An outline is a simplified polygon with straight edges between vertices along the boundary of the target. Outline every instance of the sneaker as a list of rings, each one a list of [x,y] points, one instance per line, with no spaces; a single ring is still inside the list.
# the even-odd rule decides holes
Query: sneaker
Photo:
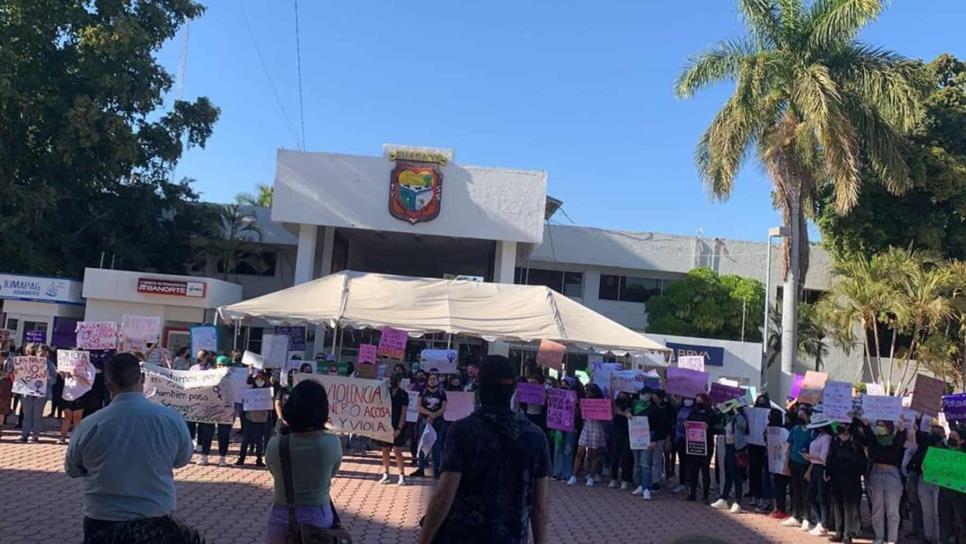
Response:
[[[740,505],[738,502],[734,502],[736,503],[733,503],[729,511],[733,514],[737,514],[741,513],[742,510]]]
[[[217,465],[219,467],[223,467],[227,466],[226,460],[224,456],[220,456]]]
[[[263,462],[261,458],[258,458],[255,463],[255,466],[258,467],[263,468],[266,466],[264,462]]]
[[[777,509],[773,511],[769,515],[770,518],[778,520],[783,520],[788,518],[787,514]]]
[[[618,488],[619,484],[617,480],[611,480],[608,486],[609,489],[614,489]]]
[[[787,527],[797,527],[801,524],[800,523],[797,519],[792,516],[791,516],[782,521],[781,524],[782,526]]]
[[[633,492],[632,490],[632,495],[637,496],[638,496],[642,495],[643,491],[644,491],[642,486],[638,486]]]
[[[201,466],[205,466],[209,465],[208,455],[202,455],[198,464]]]
[[[646,501],[650,501],[652,500],[651,491],[646,489],[645,489],[642,494],[644,500]]]
[[[57,443],[63,445],[63,444],[67,444],[67,439],[62,437],[58,439]]]
[[[674,493],[681,493],[685,491],[686,489],[684,485],[677,485],[673,490]]]
[[[37,436],[32,436],[29,438],[29,442],[34,443],[38,443],[39,441],[39,437]]]
[[[842,543],[845,539],[844,535],[836,533],[828,538],[829,542],[838,543]]]
[[[245,464],[245,460],[242,458],[238,458],[234,464],[236,466],[244,466]]]
[[[418,469],[409,474],[410,479],[411,478],[423,478],[425,477],[425,473],[423,469]]]
[[[591,477],[587,477],[585,483],[587,487],[593,487],[596,483],[595,479]]]
[[[566,485],[571,486],[573,486],[577,484],[577,478],[576,476],[572,476],[567,480]]]
[[[378,483],[383,485],[391,483],[390,482],[390,476],[388,473],[384,473]]]
[[[814,528],[809,531],[810,536],[827,536],[828,533],[826,529],[822,524],[823,523],[818,523]]]
[[[406,481],[403,475],[399,475],[397,480],[397,484],[398,486],[402,486],[406,485]]]
[[[627,482],[621,482],[620,489],[624,491],[626,491],[627,490],[629,486],[628,486]]]
[[[728,508],[728,504],[727,501],[722,498],[709,505],[713,508],[721,510],[724,510]]]
[[[808,520],[802,520],[800,529],[804,531],[809,531],[811,528],[810,524]]]
[[[22,436],[19,438],[19,442],[23,443],[27,443],[28,441],[28,437],[24,436]]]

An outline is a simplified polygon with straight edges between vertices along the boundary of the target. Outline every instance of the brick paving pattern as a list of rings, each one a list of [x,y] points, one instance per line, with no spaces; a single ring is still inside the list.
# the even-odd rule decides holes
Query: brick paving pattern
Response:
[[[666,492],[656,494],[652,503],[603,485],[566,487],[562,482],[551,482],[551,520],[548,542],[643,543],[755,542],[824,543],[826,538],[812,537],[798,529],[786,528],[765,516],[753,513],[731,514],[681,500],[681,496]],[[66,446],[54,444],[54,433],[47,433],[39,444],[20,444],[8,425],[0,439],[0,492],[6,506],[0,518],[0,541],[4,544],[54,542],[74,543],[82,541],[81,481],[67,478],[62,469]],[[202,531],[209,544],[242,544],[262,542],[267,510],[271,500],[271,478],[266,469],[190,465],[176,471],[178,499],[177,517]],[[376,484],[382,467],[375,451],[365,456],[346,456],[332,490],[333,499],[355,542],[363,544],[409,543],[415,541],[419,520],[432,489],[430,480],[417,480],[404,487]],[[238,444],[233,442],[229,462],[234,462]]]

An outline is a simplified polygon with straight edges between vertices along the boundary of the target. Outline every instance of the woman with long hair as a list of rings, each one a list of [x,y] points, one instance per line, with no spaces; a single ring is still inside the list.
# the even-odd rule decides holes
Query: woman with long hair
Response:
[[[606,435],[601,420],[585,420],[578,441],[578,448],[576,452],[572,477],[567,481],[567,485],[576,485],[582,470],[585,456],[589,458],[590,470],[587,474],[585,483],[589,488],[595,484],[594,476],[598,471],[599,453],[606,447]],[[604,394],[596,384],[590,383],[586,389],[586,399],[604,399]]]

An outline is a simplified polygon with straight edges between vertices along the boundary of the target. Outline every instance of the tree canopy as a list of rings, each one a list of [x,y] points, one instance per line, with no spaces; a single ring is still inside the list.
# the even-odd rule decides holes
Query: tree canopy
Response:
[[[35,273],[79,275],[85,266],[97,266],[102,252],[119,267],[178,272],[190,261],[189,237],[204,228],[203,212],[189,180],[171,181],[173,169],[186,146],[204,146],[220,113],[205,96],[192,101],[176,100],[166,109],[164,100],[173,78],[155,61],[154,54],[185,22],[200,15],[204,9],[192,0],[117,1],[45,0],[6,0],[0,7],[0,194],[5,195],[0,220],[0,260],[6,270]]]
[[[647,331],[653,333],[737,340],[742,339],[742,323],[744,322],[744,337],[746,341],[762,341],[761,327],[763,318],[764,287],[758,280],[732,275],[720,276],[710,268],[698,268],[690,271],[686,277],[667,286],[662,294],[651,298],[646,302],[647,318]]]
[[[925,99],[926,117],[921,129],[912,137],[910,145],[904,150],[910,167],[910,188],[901,196],[893,195],[878,184],[869,184],[859,197],[857,204],[848,214],[840,215],[833,208],[834,195],[828,190],[822,195],[817,222],[821,231],[824,245],[838,259],[846,259],[854,255],[869,255],[882,252],[891,247],[910,248],[954,259],[966,259],[966,63],[944,53],[921,68],[923,80],[928,83],[929,93]],[[865,176],[874,177],[876,173],[866,171]]]

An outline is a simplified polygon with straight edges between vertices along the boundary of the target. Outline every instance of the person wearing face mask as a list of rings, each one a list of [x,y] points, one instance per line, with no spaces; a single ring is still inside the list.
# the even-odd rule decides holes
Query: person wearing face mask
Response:
[[[917,441],[918,447],[907,465],[907,478],[916,483],[916,491],[922,517],[922,537],[929,542],[935,544],[939,539],[938,497],[939,491],[939,486],[925,481],[921,479],[923,460],[930,447],[943,447],[945,439],[945,429],[935,420],[928,433],[922,432],[917,432]]]
[[[551,430],[556,445],[554,449],[552,478],[555,480],[567,481],[572,476],[574,457],[579,429],[579,410],[575,410],[574,430],[570,431],[556,430]],[[577,392],[577,403],[583,397],[582,386],[575,378],[568,377],[561,380],[559,389],[568,390],[573,390]]]
[[[939,487],[937,500],[939,527],[939,542],[944,543],[954,542],[959,543],[966,542],[966,494],[944,487]],[[966,430],[961,426],[951,428],[945,445],[948,449],[966,451],[966,442],[964,438]]]
[[[613,489],[619,486],[622,490],[626,490],[632,481],[634,466],[634,456],[630,449],[628,419],[631,414],[631,409],[633,402],[629,393],[620,392],[614,402],[611,436],[608,452],[610,456],[610,482],[609,487]]]
[[[416,424],[408,425],[410,436],[409,442],[410,446],[411,460],[413,466],[418,466],[418,448],[422,430],[424,426],[417,421]],[[414,393],[413,397],[418,397],[421,392],[425,389],[426,383],[426,373],[414,365],[412,375],[413,377],[409,387],[409,392]]]
[[[806,406],[800,406],[795,412],[795,424],[791,427],[788,438],[789,448],[790,472],[791,516],[782,523],[785,526],[796,526],[800,524],[803,530],[811,530],[807,517],[808,513],[806,500],[807,486],[805,475],[810,464],[806,456],[812,438],[812,434],[807,427],[810,421],[810,409]]]
[[[676,493],[680,493],[685,491],[690,482],[689,473],[690,464],[687,458],[686,451],[685,423],[694,403],[694,399],[688,398],[683,398],[674,418],[674,447],[677,451],[680,464],[678,471],[678,484],[674,491]]]
[[[633,451],[634,461],[638,469],[638,487],[633,491],[633,495],[641,495],[646,502],[652,500],[652,488],[655,462],[663,453],[663,443],[667,436],[667,426],[664,409],[655,402],[656,392],[646,388],[640,394],[631,411],[632,416],[642,416],[647,417],[650,431],[650,445],[648,449]]]
[[[687,501],[696,501],[696,495],[699,473],[702,479],[703,500],[704,504],[709,504],[710,482],[710,462],[714,455],[714,443],[713,428],[720,422],[716,414],[712,411],[710,398],[707,394],[703,393],[696,396],[695,401],[686,420],[705,423],[707,428],[705,441],[706,455],[695,455],[689,454],[685,455],[690,465],[688,471],[690,478],[690,490]]]
[[[265,436],[270,410],[256,410],[254,411],[242,411],[242,417],[245,422],[245,429],[239,457],[234,464],[239,467],[245,465],[247,453],[252,446],[256,457],[255,465],[260,468],[265,466],[262,459]],[[248,385],[253,389],[270,388],[270,383],[263,370],[248,378]]]
[[[747,447],[748,455],[748,472],[749,492],[753,505],[758,507],[758,512],[767,512],[767,501],[765,497],[763,482],[765,474],[767,454],[767,450],[765,446],[753,444],[749,442]],[[768,409],[770,405],[767,394],[762,394],[757,397],[754,404],[754,408],[763,408]]]
[[[389,383],[389,390],[391,402],[391,422],[394,438],[393,442],[385,442],[377,441],[382,451],[383,477],[379,480],[379,484],[390,484],[390,453],[395,454],[398,471],[397,485],[405,485],[404,472],[404,462],[401,448],[406,438],[406,423],[405,416],[410,401],[408,393],[400,387],[401,381],[401,374],[394,373],[391,377]]]
[[[445,422],[443,418],[447,401],[446,393],[440,385],[439,377],[435,374],[430,374],[426,382],[426,387],[419,395],[418,411],[421,415],[420,436],[425,425],[431,425],[438,435],[431,452],[434,477],[438,479],[440,472],[440,468],[445,430]],[[420,451],[418,469],[409,475],[412,477],[425,477],[425,468],[429,461],[428,457]]]
[[[711,505],[713,508],[721,510],[729,509],[728,503],[733,497],[733,501],[730,507],[730,512],[735,514],[740,513],[744,477],[743,470],[738,461],[739,456],[746,456],[748,421],[743,409],[732,409],[723,415],[724,419],[724,438],[725,450],[724,465],[725,481],[720,498]]]
[[[597,472],[599,467],[599,455],[606,445],[606,437],[601,420],[585,420],[581,429],[578,440],[578,448],[575,455],[572,477],[567,481],[567,485],[576,485],[584,466],[585,456],[589,457],[590,471],[587,473],[585,483],[587,487],[593,487],[595,483],[594,476]],[[599,399],[606,398],[598,385],[591,383],[586,387],[586,397],[592,399]]]
[[[772,493],[774,500],[774,509],[769,517],[778,520],[784,520],[788,518],[787,509],[787,491],[789,483],[789,476],[782,466],[781,472],[772,472],[770,467],[766,464],[765,468],[768,472],[766,477],[770,480]],[[785,416],[780,409],[773,408],[769,410],[768,419],[768,427],[774,427],[785,428]],[[787,442],[783,445],[787,449],[788,447]]]
[[[829,485],[832,526],[829,527],[835,532],[830,541],[851,544],[852,540],[861,530],[860,507],[862,495],[862,477],[866,473],[867,461],[865,451],[861,443],[852,436],[850,424],[839,423],[834,438],[831,443],[826,461],[825,477]]]
[[[869,461],[873,464],[868,479],[869,496],[872,507],[872,522],[876,542],[895,543],[898,538],[898,531],[900,519],[900,502],[903,488],[900,470],[905,448],[906,435],[904,420],[900,420],[898,427],[890,421],[876,421],[874,427],[864,419],[860,428],[868,449]]]

